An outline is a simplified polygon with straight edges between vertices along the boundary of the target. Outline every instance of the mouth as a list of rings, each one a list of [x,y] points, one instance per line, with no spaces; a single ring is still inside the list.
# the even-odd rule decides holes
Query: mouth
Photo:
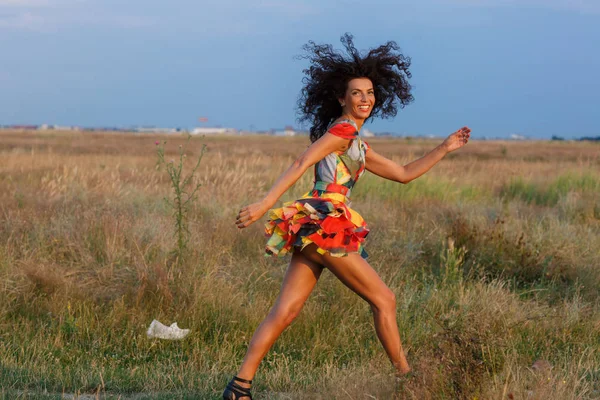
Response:
[[[360,105],[362,106],[358,106],[358,110],[364,112],[368,112],[370,110],[370,106],[368,105]]]

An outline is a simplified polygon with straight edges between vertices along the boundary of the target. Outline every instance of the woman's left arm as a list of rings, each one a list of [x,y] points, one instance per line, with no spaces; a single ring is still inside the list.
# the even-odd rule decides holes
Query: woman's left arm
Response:
[[[370,149],[366,152],[366,159],[365,166],[367,170],[377,175],[390,180],[402,183],[407,183],[419,177],[428,171],[448,153],[457,149],[465,145],[470,137],[471,130],[467,127],[463,127],[446,138],[444,142],[422,157],[404,166],[400,165]]]

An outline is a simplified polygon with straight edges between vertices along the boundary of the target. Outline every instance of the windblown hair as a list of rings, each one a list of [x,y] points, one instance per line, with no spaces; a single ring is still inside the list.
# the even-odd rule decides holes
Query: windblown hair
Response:
[[[331,45],[318,45],[311,41],[302,48],[307,53],[299,58],[310,60],[310,67],[304,70],[303,86],[298,101],[299,123],[311,123],[310,134],[311,143],[315,141],[323,135],[330,124],[342,114],[342,109],[338,99],[345,97],[348,81],[357,78],[368,78],[372,81],[375,97],[375,103],[368,120],[374,117],[388,118],[396,116],[398,107],[403,108],[414,100],[408,80],[411,76],[409,69],[411,62],[410,58],[403,55],[395,42],[391,41],[370,51],[364,56],[354,47],[352,35],[347,33],[340,39],[346,49],[347,55],[335,50]]]

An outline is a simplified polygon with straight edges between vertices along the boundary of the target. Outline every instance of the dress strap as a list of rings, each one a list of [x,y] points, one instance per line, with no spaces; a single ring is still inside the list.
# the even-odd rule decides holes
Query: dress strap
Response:
[[[328,132],[336,136],[346,139],[353,139],[358,136],[358,132],[355,127],[356,126],[344,121],[339,122],[334,124],[329,127],[327,131]]]
[[[341,123],[345,122],[349,123],[354,126],[358,133],[359,130],[357,125],[355,121],[351,119],[344,119],[339,121],[336,123]]]
[[[358,126],[357,125],[355,121],[351,119],[343,119],[336,122],[333,122],[327,127],[327,131],[329,131],[329,129],[337,125],[344,124],[348,124],[352,126],[355,130],[356,132],[356,136],[358,136],[359,132]]]

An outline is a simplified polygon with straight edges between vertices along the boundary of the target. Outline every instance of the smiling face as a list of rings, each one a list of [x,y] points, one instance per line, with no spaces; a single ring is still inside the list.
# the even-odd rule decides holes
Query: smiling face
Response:
[[[349,116],[357,122],[362,122],[370,116],[373,107],[375,103],[375,98],[373,85],[370,79],[366,78],[356,78],[348,81],[346,92],[344,97],[339,99],[341,106],[342,104],[343,114]]]

